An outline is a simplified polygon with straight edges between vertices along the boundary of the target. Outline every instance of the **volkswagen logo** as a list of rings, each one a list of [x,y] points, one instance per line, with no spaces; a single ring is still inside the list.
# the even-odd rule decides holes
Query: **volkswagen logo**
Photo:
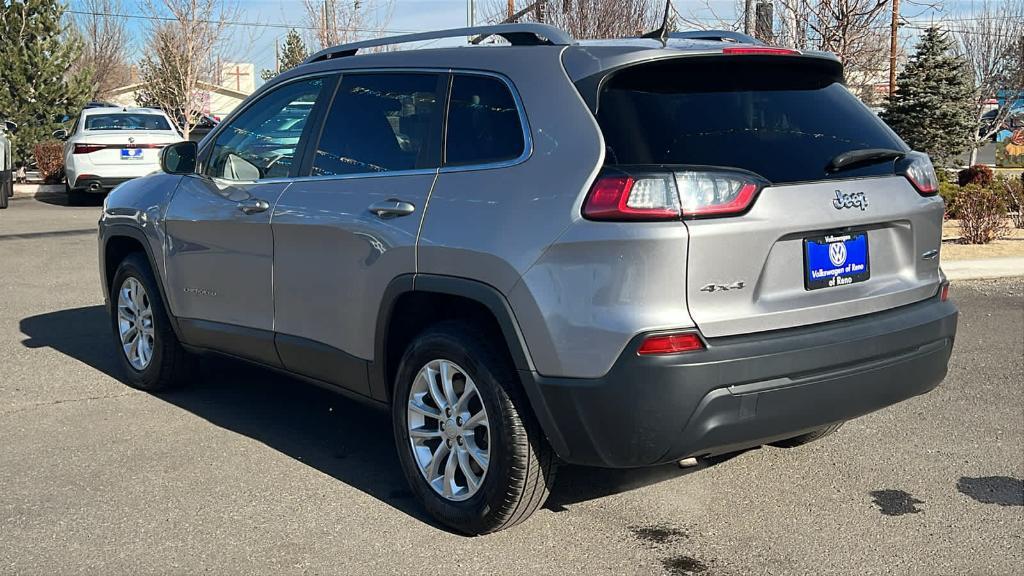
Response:
[[[845,264],[847,257],[847,252],[845,243],[841,242],[837,242],[829,245],[829,257],[832,264],[837,267],[841,267]]]

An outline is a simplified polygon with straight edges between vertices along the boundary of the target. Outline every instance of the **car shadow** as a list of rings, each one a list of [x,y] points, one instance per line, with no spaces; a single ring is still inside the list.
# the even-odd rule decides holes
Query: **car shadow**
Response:
[[[427,524],[438,526],[423,511],[408,488],[397,460],[389,414],[297,379],[239,361],[207,355],[200,361],[195,380],[183,388],[153,396],[198,416],[219,427],[242,434],[353,487]],[[104,306],[100,305],[52,312],[22,319],[19,326],[26,338],[22,344],[30,348],[52,348],[120,381],[120,369]],[[611,470],[572,466],[560,468],[547,508],[558,512],[566,506],[680,477],[729,459],[731,455],[682,470],[676,464],[637,470]]]

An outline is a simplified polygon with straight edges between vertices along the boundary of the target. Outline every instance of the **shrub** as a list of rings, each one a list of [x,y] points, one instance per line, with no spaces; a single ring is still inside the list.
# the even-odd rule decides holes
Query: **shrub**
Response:
[[[961,189],[958,195],[956,204],[961,234],[961,242],[969,244],[986,244],[994,240],[1005,237],[1010,231],[1005,219],[1007,210],[1001,195],[992,189],[975,185],[968,185]]]
[[[49,183],[59,183],[62,175],[63,165],[63,143],[54,139],[37,143],[34,148],[34,155],[40,175],[44,182]]]
[[[961,187],[969,185],[977,185],[983,187],[987,187],[991,185],[994,177],[992,169],[985,165],[977,164],[961,170],[958,174],[958,182]]]
[[[957,197],[960,191],[960,187],[956,183],[946,182],[940,182],[939,187],[939,194],[945,202],[945,210],[944,217],[947,219],[958,218],[956,204]]]
[[[1010,218],[1015,228],[1024,228],[1024,173],[1022,173],[1020,178],[999,178],[998,183],[1003,196],[1003,200],[1009,212]]]

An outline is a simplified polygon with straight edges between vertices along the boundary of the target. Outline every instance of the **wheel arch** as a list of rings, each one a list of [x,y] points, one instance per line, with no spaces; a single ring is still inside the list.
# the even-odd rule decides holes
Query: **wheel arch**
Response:
[[[566,454],[566,446],[536,382],[536,372],[527,344],[508,300],[497,288],[481,282],[459,277],[423,274],[407,274],[394,279],[385,291],[377,318],[374,359],[369,366],[371,395],[376,399],[390,403],[398,365],[409,342],[428,325],[438,320],[460,318],[483,323],[485,329],[500,337],[517,372],[533,413],[556,453]],[[452,313],[456,304],[466,307]]]
[[[181,336],[176,318],[171,312],[160,269],[157,265],[157,261],[149,243],[143,231],[133,226],[122,224],[106,225],[101,231],[100,271],[102,286],[104,290],[104,301],[109,313],[111,304],[110,300],[113,278],[120,263],[130,254],[140,252],[144,255],[155,278],[163,306],[175,334],[180,340]]]

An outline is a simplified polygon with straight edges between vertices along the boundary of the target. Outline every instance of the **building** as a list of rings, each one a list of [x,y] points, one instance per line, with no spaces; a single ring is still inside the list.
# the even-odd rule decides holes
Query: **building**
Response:
[[[200,82],[197,96],[203,103],[202,109],[204,113],[223,119],[240,104],[255,88],[255,66],[251,63],[230,63],[222,64],[219,85],[206,82]],[[136,95],[143,86],[138,80],[137,70],[133,68],[131,73],[132,83],[111,91],[107,101],[123,106],[136,106]]]

